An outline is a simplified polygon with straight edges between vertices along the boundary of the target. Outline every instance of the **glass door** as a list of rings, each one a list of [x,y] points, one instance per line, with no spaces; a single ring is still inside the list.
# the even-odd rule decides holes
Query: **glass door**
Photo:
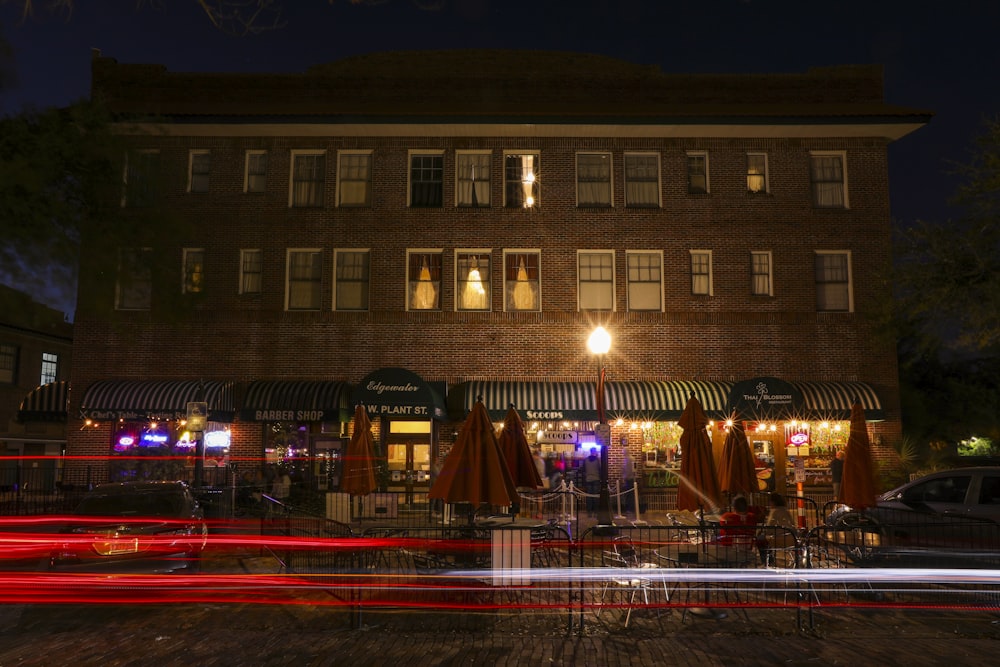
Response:
[[[425,503],[430,484],[430,457],[431,447],[429,441],[424,436],[404,436],[392,433],[388,442],[387,449],[389,476],[388,491],[404,494],[405,505],[412,505],[416,502]]]

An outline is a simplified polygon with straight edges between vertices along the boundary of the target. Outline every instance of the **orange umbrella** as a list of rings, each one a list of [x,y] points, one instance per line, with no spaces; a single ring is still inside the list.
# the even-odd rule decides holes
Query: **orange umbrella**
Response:
[[[864,412],[860,402],[856,401],[852,406],[849,438],[846,447],[839,501],[855,509],[873,506],[876,501],[876,489],[873,461]]]
[[[342,472],[341,491],[354,496],[363,496],[369,494],[376,489],[374,447],[370,421],[364,405],[357,405],[354,417],[354,430],[345,455]]]
[[[694,511],[702,508],[716,508],[718,504],[719,491],[711,444],[706,429],[708,419],[699,401],[692,393],[678,422],[683,429],[680,441],[682,455],[681,472],[677,496],[677,509]]]
[[[524,425],[519,415],[511,403],[505,418],[504,425],[498,440],[508,468],[515,486],[535,489],[541,487],[542,483],[525,435]]]
[[[721,491],[726,492],[732,495],[741,494],[748,495],[758,490],[758,485],[755,466],[749,443],[741,425],[735,423],[730,428],[725,440],[719,470],[719,487]]]
[[[517,496],[517,492],[485,407],[481,401],[477,401],[470,412],[429,493],[430,498],[443,500],[449,503],[468,502],[475,507],[482,503],[501,506],[510,505]]]

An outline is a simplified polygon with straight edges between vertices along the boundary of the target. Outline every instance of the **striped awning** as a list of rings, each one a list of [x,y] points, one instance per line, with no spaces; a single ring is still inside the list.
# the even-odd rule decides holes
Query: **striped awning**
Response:
[[[871,386],[863,382],[797,382],[791,381],[790,384],[801,392],[803,401],[801,409],[811,419],[846,420],[850,418],[851,408],[855,400],[859,400],[865,411],[866,419],[870,421],[884,420],[884,413],[878,395]]]
[[[525,419],[558,419],[592,421],[597,419],[595,382],[533,382],[471,381],[455,386],[449,394],[449,408],[453,418],[462,420],[480,395],[492,420],[501,420],[512,403]],[[683,411],[688,398],[693,392],[708,413],[723,412],[731,387],[730,383],[699,381],[678,381],[674,382],[610,382],[605,385],[606,411],[608,418],[618,418],[650,420],[676,420]]]
[[[351,407],[350,402],[350,387],[347,383],[338,381],[255,381],[249,385],[240,412],[240,419],[244,421],[273,421],[346,422],[350,420]]]
[[[231,422],[234,416],[233,383],[220,381],[179,380],[153,381],[106,380],[96,382],[89,386],[81,401],[80,413],[82,418],[98,420],[121,419],[128,421],[186,419],[188,402],[207,402],[209,411],[208,417],[210,421]]]
[[[16,419],[20,422],[28,422],[32,421],[45,422],[66,422],[70,387],[68,381],[57,381],[38,386],[26,395],[19,407]]]

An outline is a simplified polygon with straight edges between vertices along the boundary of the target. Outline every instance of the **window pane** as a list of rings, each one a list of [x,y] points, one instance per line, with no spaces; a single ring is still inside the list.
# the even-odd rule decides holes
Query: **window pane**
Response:
[[[440,308],[441,269],[441,255],[434,253],[413,253],[409,255],[408,278],[408,302],[410,310],[436,310]]]
[[[58,372],[58,355],[51,353],[43,353],[42,354],[41,368],[40,385],[48,384],[57,380]]]
[[[16,380],[16,376],[18,349],[16,346],[9,344],[0,344],[0,383],[14,384]]]
[[[844,204],[844,180],[841,156],[811,156],[811,175],[814,206],[821,207],[843,208]]]
[[[752,253],[752,282],[751,289],[753,295],[771,295],[770,278],[770,256],[766,253]]]
[[[210,167],[210,153],[193,153],[191,156],[191,174],[190,191],[193,193],[204,193],[208,191]]]
[[[456,264],[456,269],[458,281],[458,310],[490,310],[491,281],[489,256],[484,254],[471,254],[469,255],[459,255]]]
[[[707,158],[703,155],[688,155],[689,193],[696,194],[702,194],[707,193]]]
[[[821,311],[828,311],[847,312],[850,308],[847,255],[843,253],[816,255],[817,308]]]
[[[580,253],[579,259],[580,310],[612,310],[614,301],[613,286],[613,255],[609,253]]]
[[[578,202],[578,206],[611,206],[611,160],[608,154],[582,154],[577,156]]]
[[[300,207],[319,207],[323,205],[323,188],[325,172],[325,155],[318,154],[316,155],[298,155],[294,156],[293,177],[293,206]]]
[[[538,155],[531,154],[523,155],[507,155],[504,162],[505,174],[505,207],[522,208],[531,207],[537,204],[538,198],[538,185],[537,181],[538,163]]]
[[[267,153],[250,153],[247,157],[247,192],[252,192],[257,193],[266,191]]]
[[[340,205],[364,207],[371,206],[371,155],[365,154],[346,154],[341,156],[340,163]]]
[[[766,156],[762,154],[747,154],[747,188],[749,192],[756,193],[764,192],[766,187]]]
[[[706,253],[692,253],[691,258],[692,290],[692,294],[697,295],[710,295],[710,256]]]
[[[661,309],[662,282],[661,258],[658,253],[628,254],[628,306],[630,311],[657,311]]]
[[[658,192],[658,161],[656,156],[625,155],[626,205],[632,207],[658,207],[659,203]]]
[[[261,291],[262,271],[262,251],[256,250],[245,250],[241,251],[241,283],[240,293],[248,294],[253,293],[258,293]]]
[[[319,252],[305,251],[289,253],[289,283],[288,310],[320,310],[321,272],[321,257]]]
[[[184,276],[183,289],[185,293],[197,293],[202,291],[203,283],[204,251],[200,249],[185,249],[184,254]]]
[[[478,207],[490,207],[490,154],[458,154],[457,159],[457,202],[459,206]]]
[[[337,265],[335,303],[335,310],[367,310],[369,293],[369,253],[360,251],[337,251]]]
[[[511,253],[505,257],[505,302],[507,311],[536,311],[540,309],[539,288],[540,271],[539,266],[539,255],[535,253]]]
[[[413,155],[411,159],[410,185],[411,189],[410,207],[441,207],[443,199],[443,157],[436,155]]]

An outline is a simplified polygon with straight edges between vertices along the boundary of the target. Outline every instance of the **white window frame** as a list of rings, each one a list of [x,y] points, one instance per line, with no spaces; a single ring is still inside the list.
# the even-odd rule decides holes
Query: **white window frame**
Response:
[[[578,249],[576,253],[577,257],[577,308],[579,312],[615,312],[617,303],[616,294],[616,258],[614,249]],[[581,258],[585,255],[595,255],[609,257],[611,261],[610,270],[610,281],[602,280],[590,280],[589,283],[597,284],[610,287],[610,295],[611,303],[610,308],[583,308],[583,279],[581,269]]]
[[[295,179],[294,175],[296,158],[302,156],[326,156],[328,152],[324,149],[292,149],[290,153],[289,176],[288,204],[289,208],[300,208],[305,209],[325,207],[325,192],[328,167],[324,158],[324,168],[321,181],[320,195],[320,202],[317,204],[295,204],[294,194],[295,184]]]
[[[686,190],[688,195],[705,195],[710,194],[711,190],[710,183],[710,168],[709,155],[708,151],[699,150],[697,151],[687,151],[685,161],[687,186]],[[704,158],[705,172],[705,188],[704,192],[696,192],[692,190],[692,185],[691,158],[696,158],[698,157]]]
[[[710,297],[714,296],[713,259],[711,250],[705,249],[691,249],[689,252],[689,272],[691,277],[690,288],[691,295],[695,297]],[[694,269],[695,256],[707,256],[707,265],[708,269],[707,274],[707,292],[696,291],[695,286],[695,278],[705,274],[695,274]]]
[[[259,194],[267,191],[267,178],[269,155],[267,150],[254,149],[245,151],[243,192],[250,194]],[[250,189],[250,182],[251,174],[249,168],[250,168],[251,158],[258,156],[264,156],[265,160],[265,167],[263,175],[253,173],[253,176],[262,176],[264,186],[260,189]]]
[[[287,312],[317,312],[322,310],[322,268],[323,252],[322,248],[286,248],[285,270],[284,309]],[[290,308],[291,292],[291,255],[297,253],[311,253],[319,256],[320,268],[318,282],[319,291],[316,308]]]
[[[577,151],[575,157],[575,163],[576,203],[578,208],[614,208],[614,164],[612,151]],[[596,156],[607,160],[607,187],[608,193],[606,202],[589,202],[585,203],[581,201],[581,180],[580,159],[585,156]],[[604,181],[595,181],[593,182],[602,184]]]
[[[40,380],[38,384],[43,385],[58,381],[59,361],[59,354],[52,352],[41,352]]]
[[[262,249],[256,248],[251,249],[240,249],[240,256],[239,280],[238,291],[239,294],[261,294],[263,286],[263,254]],[[246,265],[247,259],[251,254],[256,255],[260,269],[257,273],[250,273],[246,272]],[[249,275],[256,275],[259,283],[256,290],[247,289],[246,280]]]
[[[750,292],[751,296],[774,296],[774,282],[773,259],[772,251],[755,250],[751,250],[750,255]],[[767,291],[757,291],[755,283],[757,275],[766,275],[767,279]],[[767,265],[767,273],[763,274],[756,272],[757,263],[756,258],[760,256],[766,257]]]
[[[626,291],[627,307],[629,312],[663,312],[665,307],[664,278],[664,259],[662,250],[626,250],[626,264],[625,268],[626,280]],[[632,284],[651,284],[655,281],[647,280],[639,280],[633,281],[631,271],[631,257],[652,256],[657,257],[659,262],[658,266],[659,274],[658,286],[659,306],[657,309],[636,309],[632,302]]]
[[[455,150],[455,206],[462,208],[490,208],[492,205],[492,195],[494,166],[492,158],[492,151],[488,150]],[[462,164],[462,158],[468,156],[475,156],[479,157],[486,156],[488,164],[488,178],[486,182],[486,200],[485,204],[479,199],[478,190],[476,195],[477,205],[473,206],[470,202],[464,203],[460,200],[462,187],[466,181],[462,176],[461,170]]]
[[[820,256],[831,256],[836,255],[846,257],[847,278],[846,282],[847,296],[847,310],[820,309],[819,304],[819,288],[820,284],[827,284],[816,281],[816,310],[820,313],[854,313],[852,253],[850,250],[817,250],[815,252],[813,272],[815,277],[816,268],[815,263]]]
[[[404,290],[406,310],[414,312],[441,312],[444,306],[443,291],[445,282],[444,271],[444,257],[442,248],[408,248],[406,251],[406,268],[404,272],[405,282]],[[412,255],[435,255],[441,258],[441,275],[437,283],[436,308],[413,308],[411,304],[410,285],[410,275],[409,273],[410,261]]]
[[[211,151],[208,149],[192,149],[188,151],[188,172],[187,193],[192,194],[206,194],[209,192],[211,167]],[[203,176],[205,181],[204,189],[194,190],[194,183],[196,175],[194,171],[195,157],[208,156],[208,171],[203,173],[199,172],[196,176]]]
[[[412,198],[412,174],[413,166],[412,162],[414,157],[440,157],[442,165],[441,170],[441,207],[444,207],[445,164],[444,149],[409,149],[407,154],[406,173],[406,184],[407,208],[430,209],[436,209],[436,206],[423,206],[413,207]]]
[[[339,312],[368,312],[371,308],[371,248],[336,248],[334,251],[332,310]],[[366,281],[348,281],[352,284],[366,282],[367,287],[365,295],[365,308],[344,308],[338,306],[339,281],[339,263],[341,255],[346,253],[359,254],[365,254],[368,260]]]
[[[505,312],[541,312],[543,294],[542,253],[540,248],[513,248],[503,250],[502,268],[503,274],[503,308]],[[536,297],[537,305],[535,309],[519,309],[511,307],[510,299],[508,297],[508,286],[512,281],[507,278],[507,259],[509,255],[534,255],[538,260],[538,276],[535,282],[537,295]]]
[[[662,208],[662,174],[660,153],[656,152],[649,152],[629,151],[624,153],[622,165],[625,186],[624,195],[624,205],[628,208]],[[629,158],[654,158],[656,166],[656,200],[654,204],[644,204],[630,201],[629,194],[630,182],[628,176],[629,162]],[[649,181],[642,180],[638,183],[648,183]]]
[[[120,205],[122,208],[131,207],[148,207],[156,204],[154,202],[146,202],[138,204],[129,201],[129,177],[130,163],[132,156],[139,155],[155,155],[158,159],[160,155],[160,149],[138,149],[134,150],[130,150],[125,153],[122,177],[122,191]],[[159,190],[160,184],[155,182],[155,174],[144,174],[145,178],[150,179],[150,187]],[[151,195],[154,199],[157,195]]]
[[[540,163],[541,151],[537,149],[509,150],[504,149],[502,163],[503,195],[503,208],[537,209],[540,205]],[[507,189],[508,185],[506,166],[508,158],[515,156],[529,156],[533,157],[530,177],[532,178],[531,186],[533,201],[529,204],[525,198],[520,207],[508,203]],[[519,182],[523,190],[527,188],[528,182],[523,180]],[[514,180],[509,182],[513,188]]]
[[[850,208],[849,193],[849,189],[848,185],[849,181],[847,159],[847,150],[814,150],[809,152],[809,162],[808,169],[810,192],[810,202],[813,208],[824,210],[838,210]],[[812,179],[812,160],[819,157],[839,157],[841,162],[842,177],[842,181],[841,185],[843,202],[842,206],[822,206],[817,203],[815,195],[813,191],[814,183]]]
[[[205,288],[205,248],[182,248],[182,277],[181,292],[184,294],[193,294],[202,293]],[[189,266],[189,262],[195,261],[200,254],[201,262],[200,272],[194,270],[197,265],[193,266]],[[200,274],[198,279],[200,282],[199,286],[195,284],[195,278],[196,274]]]
[[[337,173],[335,197],[337,207],[348,208],[371,208],[373,204],[373,188],[374,150],[369,149],[365,150],[337,150]],[[365,184],[366,203],[346,203],[342,202],[344,177],[343,161],[344,157],[354,157],[357,156],[366,156],[368,160],[368,178]],[[358,179],[351,179],[351,183],[362,182]]]
[[[768,153],[759,151],[750,151],[746,153],[746,168],[747,192],[752,195],[763,194],[767,194],[770,192],[769,183],[769,172]],[[763,157],[763,174],[750,174],[750,157]],[[762,190],[752,190],[750,186],[750,180],[752,176],[762,176],[763,186]]]
[[[454,250],[454,310],[458,312],[490,312],[492,308],[492,287],[493,281],[492,248],[463,248]],[[479,308],[465,307],[464,300],[464,290],[468,282],[467,277],[463,278],[461,274],[460,258],[471,255],[477,257],[481,278],[485,292],[485,308]],[[485,269],[486,276],[482,275],[484,267]]]

